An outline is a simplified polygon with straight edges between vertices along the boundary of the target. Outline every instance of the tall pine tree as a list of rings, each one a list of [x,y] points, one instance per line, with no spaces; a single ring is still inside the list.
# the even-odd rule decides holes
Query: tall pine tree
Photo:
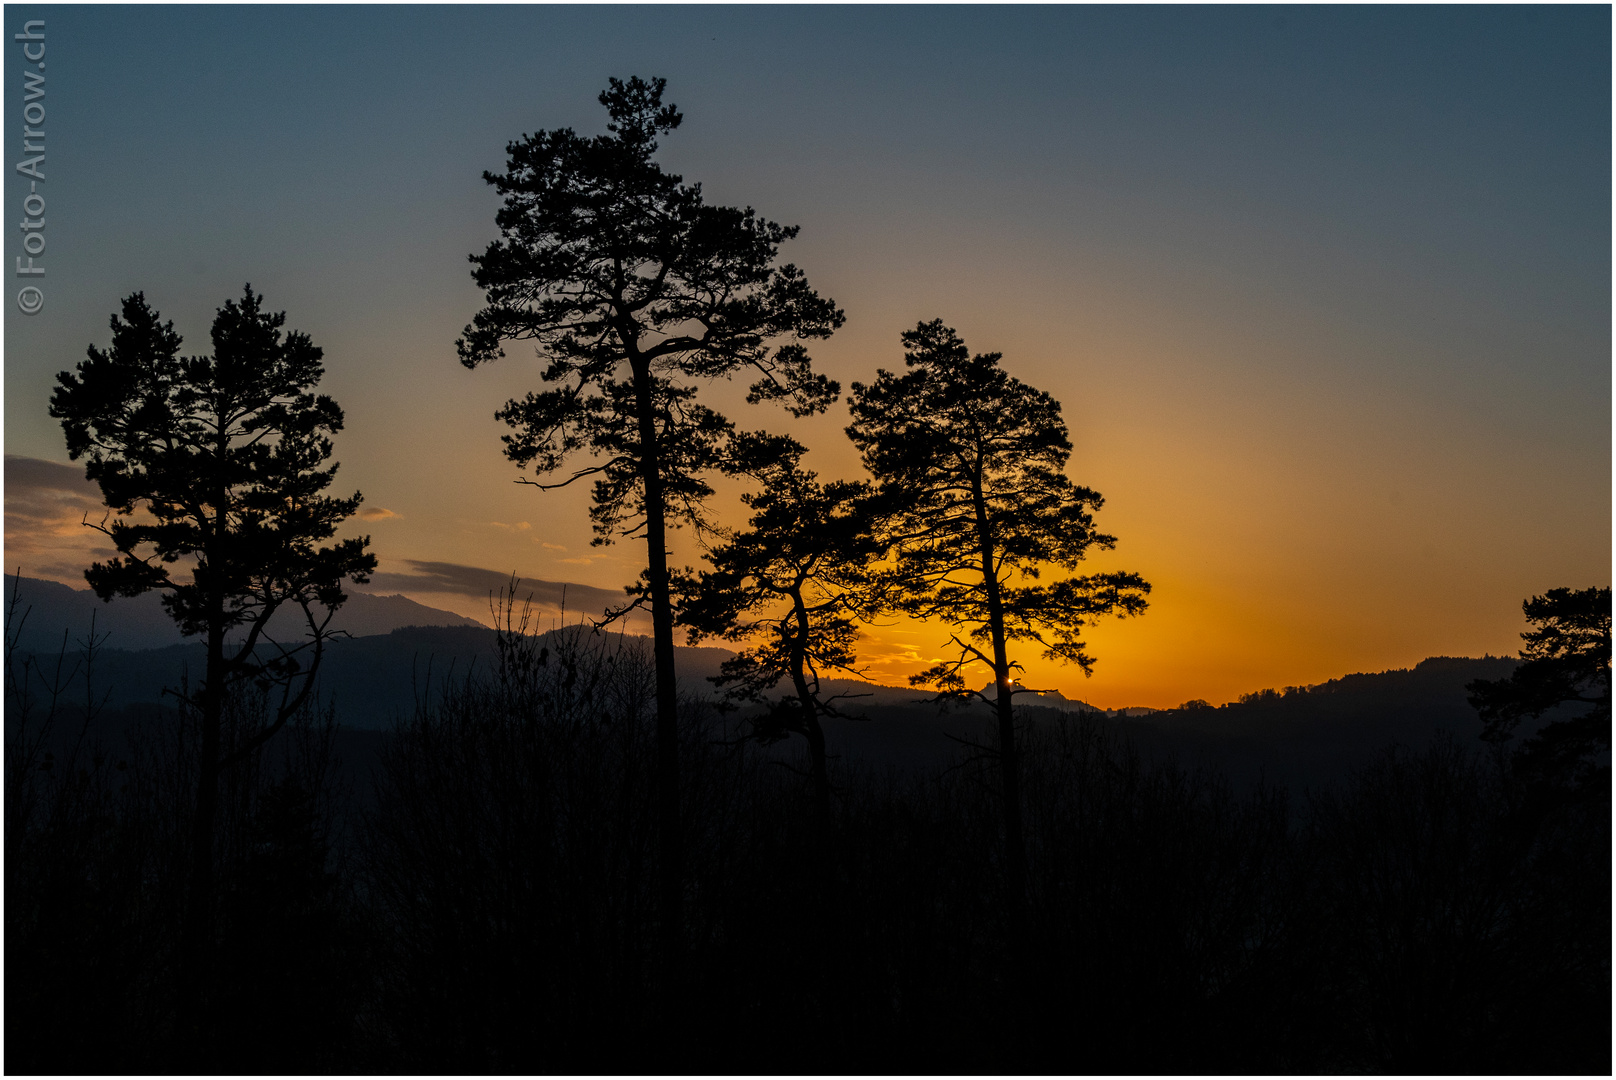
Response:
[[[343,579],[364,583],[377,563],[364,536],[321,547],[357,509],[362,498],[324,495],[336,475],[330,436],[343,428],[343,412],[330,397],[311,392],[323,375],[322,352],[303,332],[282,333],[285,313],[269,313],[248,285],[240,302],[226,301],[212,324],[212,355],[180,357],[181,337],[136,293],[111,320],[111,348],[92,347],[74,372],[60,372],[49,412],[62,423],[71,459],[86,459],[86,472],[116,516],[100,527],[120,554],[87,570],[85,577],[102,601],[156,590],[184,634],[203,638],[207,655],[201,687],[183,700],[197,712],[201,725],[189,902],[182,944],[182,989],[199,1071],[210,1071],[206,1042],[212,943],[213,863],[220,774],[267,742],[307,702],[329,638],[332,614],[345,602]],[[267,725],[224,746],[222,718],[230,698],[250,685],[279,688]],[[268,628],[279,611],[300,612],[300,637],[276,641]]]
[[[1019,691],[1010,644],[1030,641],[1046,658],[1078,664],[1088,674],[1094,662],[1081,639],[1082,628],[1101,614],[1140,614],[1151,586],[1136,574],[1123,572],[1070,576],[1092,548],[1111,548],[1116,539],[1096,530],[1092,516],[1104,501],[1098,493],[1075,484],[1064,473],[1072,449],[1058,401],[1005,373],[998,353],[971,355],[957,334],[937,319],[902,334],[907,370],[901,375],[882,370],[872,385],[852,385],[850,435],[887,504],[899,509],[896,530],[901,607],[912,616],[952,623],[955,657],[912,680],[954,695],[983,697],[995,707],[1006,854],[1007,928],[1014,964],[1024,959],[1027,874],[1021,811],[1020,771],[1012,702]],[[964,671],[976,663],[992,671],[993,698],[968,688]]]
[[[545,389],[509,403],[497,415],[515,431],[504,438],[508,459],[548,476],[580,453],[592,462],[543,488],[593,478],[595,543],[639,535],[645,540],[656,671],[660,906],[666,1008],[676,1007],[675,959],[680,947],[682,886],[673,612],[669,590],[666,529],[679,521],[700,522],[708,486],[700,474],[717,465],[731,425],[698,402],[692,380],[724,378],[748,369],[756,376],[748,400],[783,400],[797,416],[822,411],[840,388],[812,371],[804,340],[828,337],[844,320],[834,303],[816,295],[794,265],[776,265],[779,246],[798,233],[741,208],[707,205],[699,185],[688,185],[654,161],[658,136],[678,128],[682,114],[662,101],[664,79],[611,82],[599,98],[609,113],[608,133],[587,139],[566,128],[541,132],[509,144],[506,172],[484,176],[505,200],[496,218],[501,234],[474,262],[473,276],[488,300],[456,345],[468,368],[500,358],[504,341],[530,341],[544,360]]]

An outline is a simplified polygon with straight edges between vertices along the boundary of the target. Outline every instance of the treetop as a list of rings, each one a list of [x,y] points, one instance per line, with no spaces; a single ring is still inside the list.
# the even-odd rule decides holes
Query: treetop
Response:
[[[711,492],[699,474],[721,466],[731,422],[695,401],[694,379],[725,378],[750,367],[749,402],[778,401],[798,417],[822,411],[840,394],[839,384],[814,371],[804,341],[829,336],[845,319],[833,301],[818,296],[795,264],[777,264],[780,245],[798,233],[745,208],[707,205],[699,185],[687,185],[653,160],[658,135],[678,127],[681,113],[662,102],[664,79],[613,80],[599,99],[609,112],[608,132],[585,139],[570,129],[542,131],[509,144],[506,172],[484,176],[504,198],[495,220],[501,235],[470,262],[487,301],[455,344],[462,363],[471,368],[502,356],[507,341],[529,341],[543,362],[544,388],[509,403],[495,415],[514,430],[504,438],[507,458],[542,474],[559,469],[575,453],[591,454],[595,462],[546,487],[594,477],[596,542],[645,526],[644,484],[655,480],[654,515],[701,523],[700,503]]]

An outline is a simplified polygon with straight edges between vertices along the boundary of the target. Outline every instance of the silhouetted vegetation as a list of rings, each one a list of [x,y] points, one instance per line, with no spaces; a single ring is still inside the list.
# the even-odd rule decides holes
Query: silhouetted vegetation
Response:
[[[331,776],[334,717],[306,703],[275,732],[277,701],[250,684],[223,699],[220,747],[238,763],[218,773],[210,856],[210,917],[201,928],[212,963],[199,973],[194,961],[192,906],[198,782],[204,745],[201,714],[192,706],[127,710],[120,718],[103,715],[96,692],[95,637],[65,644],[57,662],[42,666],[10,649],[6,666],[6,1069],[17,1072],[94,1074],[173,1071],[276,1072],[339,1070],[349,1061],[353,1006],[364,985],[367,925],[351,901],[351,878],[333,858],[327,839],[342,792]],[[19,634],[27,611],[13,607],[7,617],[7,645]]]
[[[1337,788],[1299,796],[1140,755],[1117,722],[1091,714],[1018,713],[1028,877],[1027,960],[1011,969],[1003,922],[1001,790],[991,761],[891,775],[831,757],[835,796],[828,843],[818,836],[812,792],[743,732],[748,718],[681,701],[687,981],[696,1020],[669,1039],[655,997],[657,944],[654,662],[640,642],[575,628],[538,636],[507,606],[496,662],[444,685],[380,741],[372,788],[356,808],[333,787],[329,719],[308,711],[222,786],[216,1012],[211,1051],[218,1070],[537,1071],[1600,1072],[1609,1070],[1609,794],[1529,788],[1480,742],[1388,751]],[[57,693],[51,741],[35,725],[51,712],[50,679],[12,672],[8,750],[7,1068],[14,1071],[164,1071],[187,1058],[176,987],[196,740],[195,719],[169,710],[66,762],[83,716],[77,693]],[[230,727],[258,731],[267,713],[250,698],[231,711]]]
[[[891,544],[867,483],[839,481],[821,484],[814,473],[799,467],[803,448],[788,438],[753,435],[738,439],[731,470],[752,475],[762,488],[741,498],[753,512],[748,529],[731,534],[707,552],[713,569],[696,577],[681,574],[676,581],[680,623],[689,627],[692,644],[703,636],[717,636],[746,645],[714,681],[732,699],[762,706],[749,717],[756,737],[768,743],[802,734],[809,749],[810,774],[822,822],[829,822],[831,793],[822,717],[838,714],[837,695],[824,691],[821,674],[856,675],[857,619],[877,617],[890,604],[891,578],[877,569]],[[782,680],[790,684],[788,695],[770,696]]]
[[[795,265],[775,266],[779,247],[799,230],[760,218],[752,210],[708,205],[698,185],[688,185],[653,161],[658,136],[678,128],[683,116],[661,100],[665,79],[613,80],[599,98],[610,116],[607,134],[586,140],[567,128],[540,133],[509,144],[507,171],[484,176],[505,200],[497,218],[502,236],[471,262],[488,302],[456,344],[462,363],[472,368],[502,356],[505,340],[532,341],[547,362],[542,378],[552,387],[510,403],[496,415],[516,432],[504,437],[507,458],[547,476],[580,451],[592,455],[591,464],[545,487],[559,487],[593,476],[596,543],[643,534],[647,546],[646,593],[651,606],[657,677],[662,903],[670,965],[677,953],[681,883],[674,640],[666,539],[668,524],[703,523],[702,501],[711,491],[701,474],[721,464],[730,421],[697,402],[692,378],[726,377],[749,368],[758,376],[748,400],[783,400],[798,417],[823,411],[840,388],[812,370],[804,340],[828,337],[844,320],[834,303],[816,295]],[[677,1003],[670,969],[669,1008]]]
[[[1577,590],[1561,588],[1523,602],[1524,614],[1536,627],[1522,635],[1521,663],[1507,680],[1473,682],[1471,701],[1486,724],[1485,739],[1505,745],[1523,720],[1535,720],[1562,706],[1589,706],[1576,715],[1556,720],[1540,728],[1515,751],[1516,765],[1524,772],[1552,781],[1600,782],[1593,773],[1603,770],[1607,787],[1611,741],[1611,591],[1608,587]]]
[[[61,420],[71,459],[86,458],[86,473],[117,517],[99,527],[120,554],[85,571],[86,578],[102,601],[161,589],[165,609],[184,633],[206,640],[205,668],[200,687],[174,689],[184,711],[194,712],[200,729],[188,908],[182,983],[199,1052],[218,1022],[211,1014],[213,867],[221,774],[246,761],[307,705],[346,577],[362,583],[377,563],[360,537],[317,548],[358,508],[361,495],[339,500],[322,494],[335,476],[330,435],[342,429],[343,413],[331,398],[310,392],[322,377],[321,352],[302,332],[281,336],[285,315],[266,313],[248,285],[239,303],[227,301],[212,324],[212,356],[180,357],[181,337],[136,293],[111,320],[112,346],[106,352],[90,345],[88,360],[59,375],[49,414]],[[294,640],[278,640],[267,628],[281,609],[300,609],[304,623]],[[260,725],[227,724],[226,715],[254,695],[270,716]],[[183,559],[189,580],[175,573]]]
[[[950,637],[957,657],[911,679],[914,684],[935,686],[948,695],[987,697],[967,688],[962,670],[981,663],[992,671],[998,722],[996,744],[982,750],[997,758],[1005,833],[1006,911],[1013,952],[1020,952],[1027,888],[1013,696],[1020,691],[1009,649],[1013,641],[1032,641],[1047,658],[1092,667],[1080,636],[1084,626],[1100,615],[1141,613],[1151,586],[1137,574],[1122,572],[1062,577],[1045,584],[1040,575],[1077,569],[1091,547],[1110,548],[1116,540],[1094,528],[1093,514],[1104,502],[1097,492],[1075,485],[1064,472],[1072,448],[1058,402],[1005,373],[998,353],[972,355],[955,332],[937,319],[902,334],[907,371],[902,376],[882,370],[870,386],[853,384],[849,433],[896,521],[891,538],[898,562],[893,577],[900,609],[917,618],[935,618],[960,629]]]

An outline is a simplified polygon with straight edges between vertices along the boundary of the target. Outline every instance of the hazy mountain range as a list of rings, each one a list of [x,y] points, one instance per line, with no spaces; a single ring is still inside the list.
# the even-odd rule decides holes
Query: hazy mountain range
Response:
[[[1249,699],[1215,708],[1099,710],[1055,693],[1018,698],[1018,709],[1034,729],[1085,713],[1101,715],[1112,732],[1129,737],[1140,750],[1218,769],[1240,782],[1262,779],[1289,785],[1315,784],[1339,778],[1385,746],[1420,747],[1441,733],[1477,747],[1481,728],[1464,686],[1476,678],[1505,678],[1515,665],[1513,658],[1430,658],[1410,669],[1346,675],[1318,686],[1248,695]],[[340,613],[338,625],[354,636],[331,642],[321,674],[320,690],[346,729],[381,732],[441,691],[447,681],[490,667],[496,659],[494,631],[466,618],[397,596],[355,594]],[[200,676],[205,658],[202,643],[181,638],[154,595],[102,605],[91,592],[41,580],[6,578],[5,597],[19,651],[53,661],[67,636],[69,660],[77,655],[93,609],[98,633],[109,634],[95,661],[96,695],[113,711],[163,700],[163,689]],[[833,752],[874,767],[941,767],[960,756],[966,744],[989,741],[992,713],[980,703],[940,707],[926,691],[829,679],[843,715],[826,721],[827,737]],[[716,693],[708,680],[734,652],[721,648],[679,647],[675,655],[682,693],[697,697]],[[648,639],[612,634],[608,648],[650,651]],[[789,741],[774,752],[790,755],[796,747]]]
[[[43,651],[60,649],[65,637],[71,645],[88,634],[93,614],[97,639],[105,637],[104,647],[113,650],[148,650],[180,645],[186,641],[162,606],[160,593],[153,591],[134,598],[118,597],[109,602],[100,601],[90,589],[77,589],[52,581],[10,575],[4,580],[4,600],[9,629],[20,648]],[[333,617],[332,628],[357,637],[387,633],[406,626],[483,626],[475,620],[418,603],[401,595],[379,595],[350,591],[348,600]],[[267,629],[288,638],[296,637],[301,611],[278,612]]]

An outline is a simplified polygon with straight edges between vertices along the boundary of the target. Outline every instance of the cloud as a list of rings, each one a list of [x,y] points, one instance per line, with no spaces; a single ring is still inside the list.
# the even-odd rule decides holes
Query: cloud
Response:
[[[8,543],[14,533],[28,533],[36,537],[44,535],[70,535],[82,527],[81,523],[87,514],[98,521],[105,512],[97,485],[87,480],[80,469],[38,459],[6,455],[4,461],[6,530]]]
[[[861,654],[861,660],[867,663],[881,665],[897,665],[914,667],[927,666],[941,661],[938,657],[928,660],[917,650],[906,643],[887,642],[865,647]],[[864,635],[867,642],[871,640],[868,635]]]
[[[389,509],[378,507],[370,507],[359,511],[358,516],[362,519],[368,521],[380,521],[392,519],[401,519],[401,515]]]
[[[531,524],[525,521],[513,523],[508,523],[493,521],[487,523],[489,526],[498,528],[506,531],[516,532],[527,531],[531,529]]]
[[[28,457],[4,455],[5,502],[5,537],[7,570],[14,573],[20,566],[27,575],[83,586],[82,571],[95,561],[105,560],[116,555],[102,534],[84,525],[85,521],[100,522],[107,513],[97,485],[85,479],[81,468]]]
[[[483,599],[510,587],[512,577],[511,573],[445,562],[402,560],[410,569],[406,572],[379,572],[372,574],[367,591],[386,593],[442,593]],[[568,610],[597,616],[609,607],[621,606],[628,600],[622,590],[610,590],[584,585],[521,577],[515,593],[520,601],[531,597],[534,604],[542,609],[558,610],[564,605]]]
[[[24,490],[52,490],[79,493],[99,501],[99,487],[86,478],[82,467],[16,455],[6,454],[4,458],[4,480],[8,493]]]

